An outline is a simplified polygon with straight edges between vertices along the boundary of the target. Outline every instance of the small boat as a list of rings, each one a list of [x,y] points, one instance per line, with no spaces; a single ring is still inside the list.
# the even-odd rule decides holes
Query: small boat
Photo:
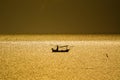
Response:
[[[69,52],[70,49],[68,49],[68,45],[64,46],[58,46],[57,44],[56,49],[52,48],[52,52]],[[59,49],[61,48],[66,48],[64,49]]]

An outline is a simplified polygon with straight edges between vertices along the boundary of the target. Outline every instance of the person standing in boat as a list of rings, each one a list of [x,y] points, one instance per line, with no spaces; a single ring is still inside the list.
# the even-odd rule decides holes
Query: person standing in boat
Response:
[[[57,50],[58,51],[59,46],[57,45],[56,51]]]

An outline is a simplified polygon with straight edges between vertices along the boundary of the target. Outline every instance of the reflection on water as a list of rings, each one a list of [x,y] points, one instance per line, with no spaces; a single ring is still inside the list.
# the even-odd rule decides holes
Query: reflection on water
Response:
[[[117,40],[113,40],[113,38],[109,39],[105,40],[101,38],[101,40],[97,40],[90,38],[90,40],[51,40],[33,40],[29,37],[28,40],[23,40],[19,37],[20,40],[10,39],[1,37],[0,44],[0,79],[3,80],[28,80],[53,80],[51,79],[58,80],[72,80],[70,79],[77,80],[94,80],[92,79],[99,80],[110,80],[108,79],[115,80],[119,80],[120,78],[119,74],[120,68],[120,41],[117,37]],[[58,53],[52,53],[51,47],[52,48],[56,45],[69,45],[70,49],[70,51],[66,54],[60,52]],[[28,39],[25,37],[24,37],[24,38]]]
[[[11,49],[9,48],[14,49],[14,47],[16,51],[18,47],[19,48],[22,50],[26,50],[28,47],[28,51],[27,49],[28,52],[30,47],[30,51],[32,48],[34,52],[35,49],[35,51],[39,51],[42,52],[42,50],[45,54],[46,50],[48,53],[51,48],[56,46],[57,45],[63,46],[65,45],[69,45],[69,48],[74,51],[75,49],[75,51],[78,50],[83,49],[83,50],[88,48],[89,47],[93,47],[97,48],[98,47],[102,48],[103,47],[104,49],[105,45],[107,50],[107,46],[115,48],[114,47],[114,46],[118,46],[119,49],[120,41],[103,41],[105,40],[101,41],[96,41],[92,40],[94,41],[0,41],[0,45],[1,49],[3,48],[7,49],[7,48]],[[82,47],[79,49],[77,48]]]

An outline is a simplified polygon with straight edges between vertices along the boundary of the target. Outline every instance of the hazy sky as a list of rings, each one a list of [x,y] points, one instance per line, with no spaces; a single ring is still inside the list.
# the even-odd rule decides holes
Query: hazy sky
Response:
[[[41,34],[48,33],[52,34],[55,33],[99,33],[120,33],[120,16],[119,0],[1,0],[0,3],[0,33],[3,34],[21,33],[25,34],[23,33],[43,33]]]

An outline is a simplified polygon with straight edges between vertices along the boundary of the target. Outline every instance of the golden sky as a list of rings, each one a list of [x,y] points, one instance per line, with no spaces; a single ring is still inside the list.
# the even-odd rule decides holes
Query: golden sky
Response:
[[[42,33],[42,34],[47,33],[51,34],[58,33],[73,33],[77,34],[82,33],[120,33],[120,25],[119,18],[120,20],[119,13],[120,15],[119,8],[119,4],[118,0],[3,0],[1,1],[0,2],[0,33],[3,34],[7,34],[20,33],[24,34],[24,33],[28,34],[39,33],[37,34]]]

